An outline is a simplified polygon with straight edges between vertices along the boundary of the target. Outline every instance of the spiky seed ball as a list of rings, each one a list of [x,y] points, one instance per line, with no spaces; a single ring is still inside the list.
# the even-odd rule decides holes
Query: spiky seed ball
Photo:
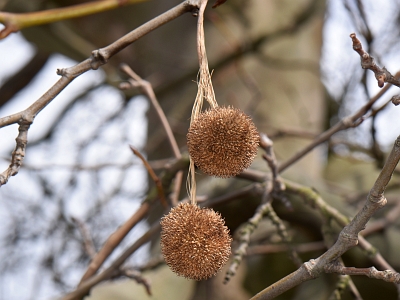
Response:
[[[196,166],[208,175],[225,178],[235,176],[250,166],[256,155],[259,143],[259,135],[255,126],[250,117],[245,114],[240,110],[232,107],[219,107],[202,112],[192,123],[187,134],[187,141],[189,153]]]
[[[212,209],[204,208],[200,208],[196,205],[182,202],[161,219],[161,251],[167,264],[177,275],[196,280],[204,280],[216,274],[227,262],[231,252],[231,239],[228,228],[224,225],[224,221],[220,215]]]

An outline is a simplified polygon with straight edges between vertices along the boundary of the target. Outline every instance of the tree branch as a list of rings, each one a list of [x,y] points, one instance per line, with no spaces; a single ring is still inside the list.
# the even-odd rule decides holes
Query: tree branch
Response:
[[[89,230],[84,222],[79,219],[75,217],[71,217],[71,220],[75,223],[79,230],[82,236],[83,242],[84,247],[86,251],[90,258],[92,258],[95,256],[96,252],[92,237],[91,236]]]
[[[13,32],[16,32],[24,28],[41,25],[74,18],[81,17],[113,9],[121,6],[141,2],[148,0],[102,0],[79,4],[61,8],[50,9],[42,11],[25,13],[16,13],[0,12],[0,23],[4,24],[5,28],[0,31],[0,39],[3,39]]]
[[[143,245],[149,241],[153,235],[159,232],[161,228],[159,224],[160,223],[156,223],[141,237],[120,255],[109,267],[99,274],[88,279],[84,282],[74,291],[66,295],[61,299],[68,300],[78,299],[87,295],[91,288],[99,283],[112,277],[119,268],[125,261],[129,257],[138,249]]]
[[[151,20],[127,34],[108,46],[97,50],[93,51],[91,57],[72,67],[64,69],[58,69],[57,74],[62,76],[46,93],[25,110],[15,114],[0,118],[0,128],[17,123],[20,125],[20,134],[17,140],[17,145],[13,154],[9,168],[0,175],[0,186],[8,182],[9,177],[17,174],[21,166],[25,151],[27,140],[27,134],[29,127],[33,122],[37,114],[43,109],[70,83],[77,77],[91,69],[96,70],[102,65],[106,64],[111,57],[129,45],[155,29],[169,22],[187,12],[195,12],[198,8],[198,0],[186,0],[168,11]],[[20,137],[22,142],[18,142]]]
[[[83,282],[97,272],[97,271],[108,257],[121,242],[130,231],[147,213],[150,207],[149,203],[144,202],[134,214],[121,226],[113,233],[109,237],[99,252],[94,255],[87,270],[81,279],[79,286],[81,286]]]
[[[364,206],[341,232],[335,244],[322,255],[316,259],[313,259],[305,263],[296,271],[265,289],[253,297],[252,300],[263,300],[272,299],[275,297],[305,281],[319,277],[324,272],[326,272],[325,268],[330,264],[334,262],[344,253],[351,248],[358,244],[358,235],[360,231],[364,229],[366,224],[374,213],[385,205],[387,201],[384,196],[384,192],[396,166],[400,159],[400,135],[395,142],[392,150],[383,168],[369,194],[366,202]],[[386,271],[391,274],[387,278],[394,278],[393,273]]]
[[[151,287],[150,282],[142,276],[141,272],[135,269],[129,268],[125,268],[117,271],[112,277],[115,278],[122,277],[126,277],[135,280],[138,284],[142,284],[144,287],[148,296],[152,296]]]
[[[357,38],[355,33],[351,33],[350,37],[353,43],[353,49],[360,55],[361,61],[361,65],[363,69],[369,69],[374,72],[376,78],[378,82],[378,86],[381,88],[383,87],[385,82],[390,83],[396,86],[400,87],[400,80],[391,74],[385,67],[381,68],[376,64],[374,58],[367,53],[362,47],[361,41]]]
[[[129,84],[134,87],[139,87],[149,99],[157,113],[158,116],[165,130],[173,152],[176,159],[181,159],[181,154],[178,145],[166,116],[159,103],[150,82],[144,80],[132,70],[129,66],[125,64],[121,66],[122,71],[126,73],[130,77]],[[183,177],[183,170],[177,173],[175,180],[174,191],[171,197],[171,202],[173,206],[177,205]],[[121,86],[124,87],[124,85]]]
[[[150,176],[155,183],[157,188],[158,195],[162,204],[166,209],[168,206],[167,202],[165,198],[165,194],[162,185],[161,181],[157,175],[155,173],[147,161],[139,151],[137,150],[132,146],[130,146],[130,148],[135,155],[139,157],[142,161]]]
[[[99,252],[95,255],[80,282],[79,287],[85,284],[86,281],[98,271],[105,261],[135,225],[147,215],[151,205],[157,197],[157,191],[151,190],[139,209],[121,226],[109,237]],[[188,158],[183,156],[180,160],[176,160],[173,164],[166,167],[165,171],[161,177],[161,182],[164,189],[169,186],[172,180],[179,171],[188,167]]]
[[[353,114],[342,119],[336,124],[315,138],[313,142],[297,153],[292,157],[286,161],[281,164],[278,169],[279,172],[282,172],[294,163],[302,158],[317,146],[321,144],[329,139],[336,133],[340,131],[360,125],[365,119],[365,115],[372,107],[375,102],[386,93],[391,86],[391,84],[388,84],[373,97],[363,106],[357,111]],[[400,77],[400,71],[395,74],[396,78]]]
[[[330,263],[325,269],[325,273],[337,273],[343,275],[362,275],[371,278],[383,280],[391,283],[400,284],[400,274],[391,270],[379,271],[374,267],[366,268],[362,268],[346,267],[340,264],[334,263]]]

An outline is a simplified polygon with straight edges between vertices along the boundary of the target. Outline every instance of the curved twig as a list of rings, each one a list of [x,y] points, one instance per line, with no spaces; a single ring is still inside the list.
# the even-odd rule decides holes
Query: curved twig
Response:
[[[141,153],[132,146],[130,146],[130,148],[135,155],[139,157],[142,161],[144,165],[152,179],[155,183],[157,188],[158,195],[160,199],[161,202],[165,208],[169,206],[168,205],[167,202],[165,198],[165,194],[163,189],[161,181],[157,175],[155,173],[147,161]]]

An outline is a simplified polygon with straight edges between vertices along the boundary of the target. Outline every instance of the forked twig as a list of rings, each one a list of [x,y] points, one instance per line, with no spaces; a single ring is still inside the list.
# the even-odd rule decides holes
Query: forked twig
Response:
[[[174,154],[175,158],[179,159],[181,156],[181,154],[177,143],[170,125],[165,114],[162,109],[156,97],[153,89],[149,81],[144,80],[137,74],[126,64],[121,64],[121,70],[132,78],[129,81],[130,85],[134,87],[139,87],[149,99],[154,107],[161,122],[165,130],[170,144]],[[123,89],[125,87],[122,85]]]
[[[180,159],[182,156],[177,143],[170,125],[165,114],[160,105],[157,99],[151,84],[147,81],[143,80],[139,75],[137,75],[128,65],[124,64],[121,66],[121,70],[131,77],[128,83],[132,86],[141,88],[144,93],[149,99],[155,109],[160,120],[165,130],[170,144],[174,154],[175,158]],[[178,204],[179,193],[181,188],[183,177],[183,170],[177,173],[175,178],[174,191],[171,196],[171,202],[174,207]],[[120,85],[121,88],[125,88],[125,85]]]
[[[142,274],[139,270],[130,268],[124,268],[119,270],[111,277],[113,278],[126,277],[135,280],[138,284],[142,284],[144,287],[148,296],[152,296],[151,288],[150,284],[148,280],[142,276]]]

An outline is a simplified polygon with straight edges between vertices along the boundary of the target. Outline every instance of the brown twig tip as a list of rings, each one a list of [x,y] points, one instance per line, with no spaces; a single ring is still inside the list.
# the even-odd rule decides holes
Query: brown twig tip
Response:
[[[227,0],[217,0],[212,7],[213,8],[215,8],[225,3]]]
[[[189,153],[195,164],[199,168],[208,175],[225,178],[235,176],[250,166],[257,153],[260,138],[257,130],[251,118],[238,109],[230,107],[217,107],[203,112],[192,122],[187,135],[187,141]]]
[[[384,87],[385,82],[390,83],[399,87],[400,87],[400,81],[388,71],[385,67],[381,68],[375,62],[374,58],[362,48],[362,45],[360,41],[357,37],[355,33],[349,35],[352,40],[353,48],[360,56],[361,62],[361,67],[364,69],[368,69],[375,73],[375,78],[377,79],[378,85],[380,88]]]
[[[359,51],[357,50],[362,49],[362,46],[360,40],[357,38],[355,33],[351,33],[350,36],[351,40],[352,39],[353,44],[353,48],[355,51]]]
[[[380,74],[376,76],[376,78],[378,82],[378,86],[381,88],[383,87],[386,79],[386,75],[383,73],[384,74]]]
[[[398,106],[400,103],[400,95],[396,95],[391,98],[391,102],[396,106]]]
[[[6,26],[1,30],[0,31],[0,40],[5,38],[11,34],[11,33],[15,33],[15,32],[19,31],[19,28],[16,26],[12,24],[6,24]]]
[[[172,209],[168,215],[164,216],[161,220],[161,251],[168,266],[178,275],[189,279],[200,280],[208,279],[213,276],[225,265],[229,258],[231,251],[231,238],[229,234],[229,230],[226,226],[220,214],[209,208],[201,208],[196,205],[188,203],[181,203]]]

